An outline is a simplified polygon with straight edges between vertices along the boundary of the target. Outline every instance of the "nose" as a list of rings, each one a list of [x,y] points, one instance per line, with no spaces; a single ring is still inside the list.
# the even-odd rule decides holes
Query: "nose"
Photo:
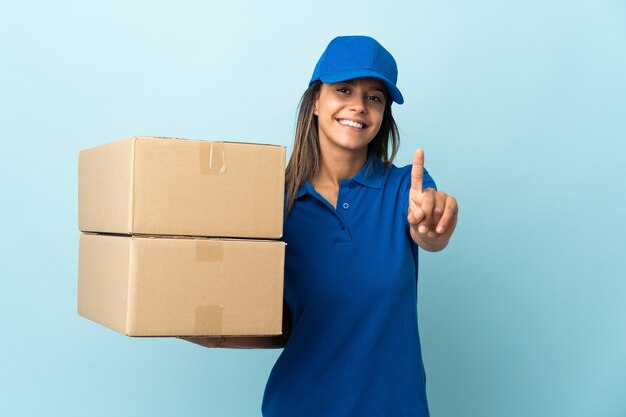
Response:
[[[365,99],[364,97],[358,94],[354,94],[352,97],[352,102],[351,100],[350,106],[351,110],[352,110],[358,113],[364,113],[366,112]]]

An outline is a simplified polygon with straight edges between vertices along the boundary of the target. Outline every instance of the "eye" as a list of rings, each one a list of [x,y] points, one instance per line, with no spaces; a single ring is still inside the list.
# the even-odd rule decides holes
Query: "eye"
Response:
[[[348,94],[350,90],[346,87],[339,87],[335,90],[338,92],[345,93],[343,94]]]
[[[382,103],[383,101],[384,100],[380,97],[376,95],[371,95],[367,98],[373,101],[378,103]]]

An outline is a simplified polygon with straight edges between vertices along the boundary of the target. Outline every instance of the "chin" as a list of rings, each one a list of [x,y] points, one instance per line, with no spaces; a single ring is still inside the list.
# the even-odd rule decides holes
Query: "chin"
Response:
[[[338,137],[331,139],[326,139],[327,143],[332,147],[336,149],[340,149],[343,151],[353,152],[357,153],[360,152],[367,151],[368,146],[371,141],[364,138],[347,137],[343,136],[344,137]]]
[[[346,144],[341,144],[340,147],[346,150],[353,152],[359,152],[366,151],[368,147],[368,144],[364,144],[358,143],[360,144],[350,143],[344,143]]]

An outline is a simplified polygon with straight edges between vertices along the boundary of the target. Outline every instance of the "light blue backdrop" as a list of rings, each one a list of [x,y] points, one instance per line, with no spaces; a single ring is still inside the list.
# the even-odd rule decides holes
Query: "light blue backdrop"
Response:
[[[80,149],[138,134],[291,144],[296,105],[318,57],[329,40],[337,34],[369,34],[379,39],[397,58],[405,105],[394,108],[404,141],[396,163],[409,164],[414,147],[426,148],[426,164],[442,189],[458,197],[461,210],[459,227],[448,249],[421,257],[419,314],[432,417],[622,417],[626,415],[626,219],[626,3],[620,0],[474,1],[257,2],[149,1],[4,1],[0,7],[0,90],[2,215],[0,317],[0,416],[221,416],[258,416],[265,381],[279,350],[208,350],[176,339],[137,339],[125,337],[77,316],[77,154]]]

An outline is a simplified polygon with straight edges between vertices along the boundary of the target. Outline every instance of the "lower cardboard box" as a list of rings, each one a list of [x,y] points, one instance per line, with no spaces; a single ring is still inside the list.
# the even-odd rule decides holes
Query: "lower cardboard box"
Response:
[[[80,238],[79,257],[78,314],[128,336],[261,336],[280,335],[282,330],[283,284],[285,244],[279,241],[142,236],[125,236],[83,233]]]

